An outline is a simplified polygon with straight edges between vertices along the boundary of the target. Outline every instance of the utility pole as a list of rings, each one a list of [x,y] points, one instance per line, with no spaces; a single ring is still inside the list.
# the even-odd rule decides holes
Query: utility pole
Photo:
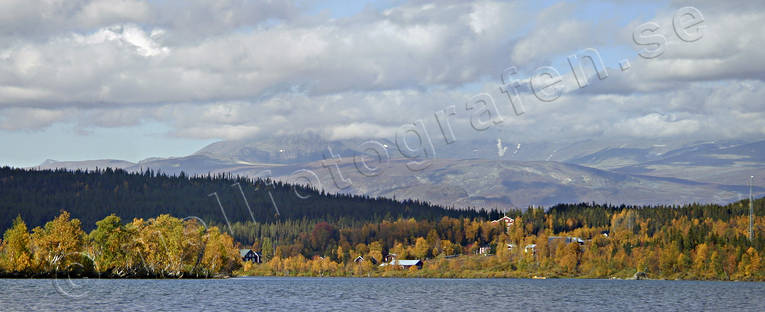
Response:
[[[750,214],[749,223],[749,239],[751,243],[753,240],[753,203],[752,188],[754,176],[750,176],[749,187],[750,185],[749,192],[749,210]]]

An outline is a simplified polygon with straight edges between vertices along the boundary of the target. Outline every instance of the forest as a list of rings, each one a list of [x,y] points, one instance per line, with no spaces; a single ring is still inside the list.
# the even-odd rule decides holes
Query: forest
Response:
[[[498,217],[501,213],[495,210],[449,209],[414,200],[399,200],[340,194],[330,194],[296,185],[288,185],[281,182],[227,175],[188,176],[182,173],[178,175],[166,175],[149,169],[141,173],[133,173],[118,169],[100,169],[92,171],[44,170],[33,170],[3,167],[0,170],[0,229],[10,227],[14,218],[20,214],[30,227],[40,226],[65,210],[80,219],[85,230],[91,230],[97,221],[113,213],[126,221],[135,218],[152,218],[166,213],[176,217],[197,217],[208,223],[220,223],[254,221],[265,223],[282,222],[302,222],[306,220],[321,220],[341,225],[347,225],[405,218],[437,220],[443,216],[490,219]]]
[[[749,201],[745,200],[724,205],[696,204],[677,206],[619,206],[590,203],[566,204],[500,212],[453,210],[420,202],[328,194],[268,181],[226,177],[173,177],[153,173],[133,174],[117,170],[89,172],[49,171],[38,172],[5,168],[0,179],[3,215],[13,214],[0,243],[0,276],[49,276],[65,272],[70,275],[120,277],[207,277],[240,275],[315,276],[389,276],[408,277],[625,278],[731,280],[765,280],[765,268],[761,259],[765,245],[765,198],[754,201],[754,237],[749,237]],[[247,196],[258,217],[253,222],[246,208],[225,212],[242,220],[230,223],[215,214],[220,208],[205,201],[209,192],[230,187],[238,182],[258,196]],[[262,253],[263,264],[243,262],[238,253],[241,247]],[[397,260],[422,260],[422,267],[403,268],[393,260],[383,267],[379,264],[394,255]],[[282,203],[276,216],[272,204],[264,195],[270,190]],[[207,217],[176,217],[204,211],[209,209]],[[223,206],[233,208],[236,191]],[[294,195],[296,190],[312,196],[306,199]],[[514,222],[497,221],[503,215]],[[74,191],[75,196],[58,189]],[[24,221],[32,217],[31,227]],[[307,212],[302,217],[294,211]]]
[[[251,230],[250,234],[238,236],[258,237],[252,244],[252,249],[261,250],[268,263],[257,266],[245,264],[242,275],[367,276],[460,277],[536,277],[631,278],[637,273],[644,277],[658,279],[747,280],[765,280],[765,268],[761,261],[765,244],[765,199],[755,201],[754,235],[751,242],[748,237],[748,200],[724,205],[644,206],[617,206],[590,204],[562,204],[546,209],[538,207],[522,211],[510,211],[507,215],[515,221],[507,228],[504,223],[478,219],[444,217],[438,221],[403,219],[353,227],[339,227],[323,222],[315,224],[310,230],[301,224],[235,225],[234,232]],[[423,269],[400,270],[393,266],[380,267],[369,261],[353,262],[358,257],[380,260],[393,253],[399,259],[418,259],[424,262]]]

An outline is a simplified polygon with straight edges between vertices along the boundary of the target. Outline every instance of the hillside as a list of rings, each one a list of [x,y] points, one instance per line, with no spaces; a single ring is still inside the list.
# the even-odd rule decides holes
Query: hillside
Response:
[[[499,216],[498,212],[463,210],[452,210],[418,201],[397,201],[389,199],[349,195],[333,195],[297,186],[223,175],[190,177],[184,175],[170,176],[149,171],[138,173],[108,169],[95,171],[37,170],[28,170],[5,167],[0,169],[0,228],[8,228],[15,217],[20,214],[31,227],[40,225],[58,215],[61,210],[66,210],[74,217],[80,219],[86,229],[92,228],[96,222],[113,213],[125,220],[155,217],[161,214],[169,214],[180,217],[195,216],[209,222],[224,223],[225,219],[215,198],[208,195],[214,192],[218,194],[226,215],[231,223],[251,221],[253,216],[257,222],[272,222],[276,220],[322,220],[343,224],[358,222],[378,222],[384,219],[411,218],[435,220],[445,216],[479,218],[486,219]],[[239,190],[234,183],[239,183],[252,210],[251,216]],[[281,215],[276,216],[276,208]]]
[[[459,207],[484,207],[502,210],[519,209],[540,205],[547,207],[560,203],[589,202],[640,205],[679,205],[697,202],[723,204],[738,200],[748,193],[748,188],[741,185],[728,185],[712,183],[703,183],[678,178],[619,173],[571,164],[539,161],[500,161],[479,159],[461,160],[439,159],[433,160],[431,166],[421,171],[412,171],[407,168],[404,160],[392,160],[389,167],[376,176],[369,177],[361,174],[351,159],[346,159],[339,164],[343,177],[351,181],[351,185],[344,189],[338,189],[329,170],[318,162],[291,167],[271,168],[273,174],[287,181],[292,170],[307,169],[316,172],[322,183],[322,187],[330,192],[338,192],[400,198],[425,198],[437,204]],[[244,175],[258,174],[263,168],[252,170],[241,168],[234,172]],[[763,194],[765,189],[755,186],[754,194]]]

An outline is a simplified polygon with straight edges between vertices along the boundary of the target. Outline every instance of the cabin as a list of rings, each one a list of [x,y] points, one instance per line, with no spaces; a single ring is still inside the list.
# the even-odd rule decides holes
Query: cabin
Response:
[[[357,263],[361,263],[366,260],[363,256],[359,256],[353,260],[355,261],[353,262]],[[369,257],[369,261],[374,265],[375,265],[379,262],[373,257]]]
[[[422,269],[423,263],[421,260],[394,260],[394,261],[387,263],[383,263],[379,265],[382,267],[390,265],[397,265],[404,269],[408,269],[412,267],[417,267],[417,269]]]
[[[240,254],[240,256],[244,262],[249,262],[247,261],[258,264],[262,263],[262,257],[260,253],[259,252],[255,252],[249,249],[241,249],[239,250]]]

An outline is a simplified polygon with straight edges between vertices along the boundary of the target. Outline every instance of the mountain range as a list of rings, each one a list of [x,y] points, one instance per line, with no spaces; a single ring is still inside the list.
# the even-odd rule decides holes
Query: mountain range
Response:
[[[749,176],[765,177],[765,141],[725,141],[682,143],[672,142],[601,142],[594,140],[559,143],[522,143],[487,140],[461,141],[449,145],[439,141],[435,146],[435,157],[416,159],[425,162],[426,168],[412,168],[406,164],[411,161],[398,152],[395,143],[389,140],[375,140],[388,152],[388,157],[381,157],[361,144],[368,140],[328,140],[317,134],[308,134],[212,143],[189,156],[169,158],[149,158],[136,163],[119,160],[60,161],[48,160],[34,168],[43,169],[63,168],[72,169],[118,168],[134,172],[149,169],[170,174],[202,175],[224,173],[253,177],[258,176],[296,183],[307,183],[330,192],[422,200],[449,207],[499,208],[524,208],[534,205],[548,206],[560,203],[590,202],[639,205],[652,204],[725,203],[748,197]],[[753,193],[759,196],[765,194],[763,179],[754,179]],[[330,155],[341,156],[339,160],[333,160]],[[361,162],[362,158],[366,160],[367,170]]]

